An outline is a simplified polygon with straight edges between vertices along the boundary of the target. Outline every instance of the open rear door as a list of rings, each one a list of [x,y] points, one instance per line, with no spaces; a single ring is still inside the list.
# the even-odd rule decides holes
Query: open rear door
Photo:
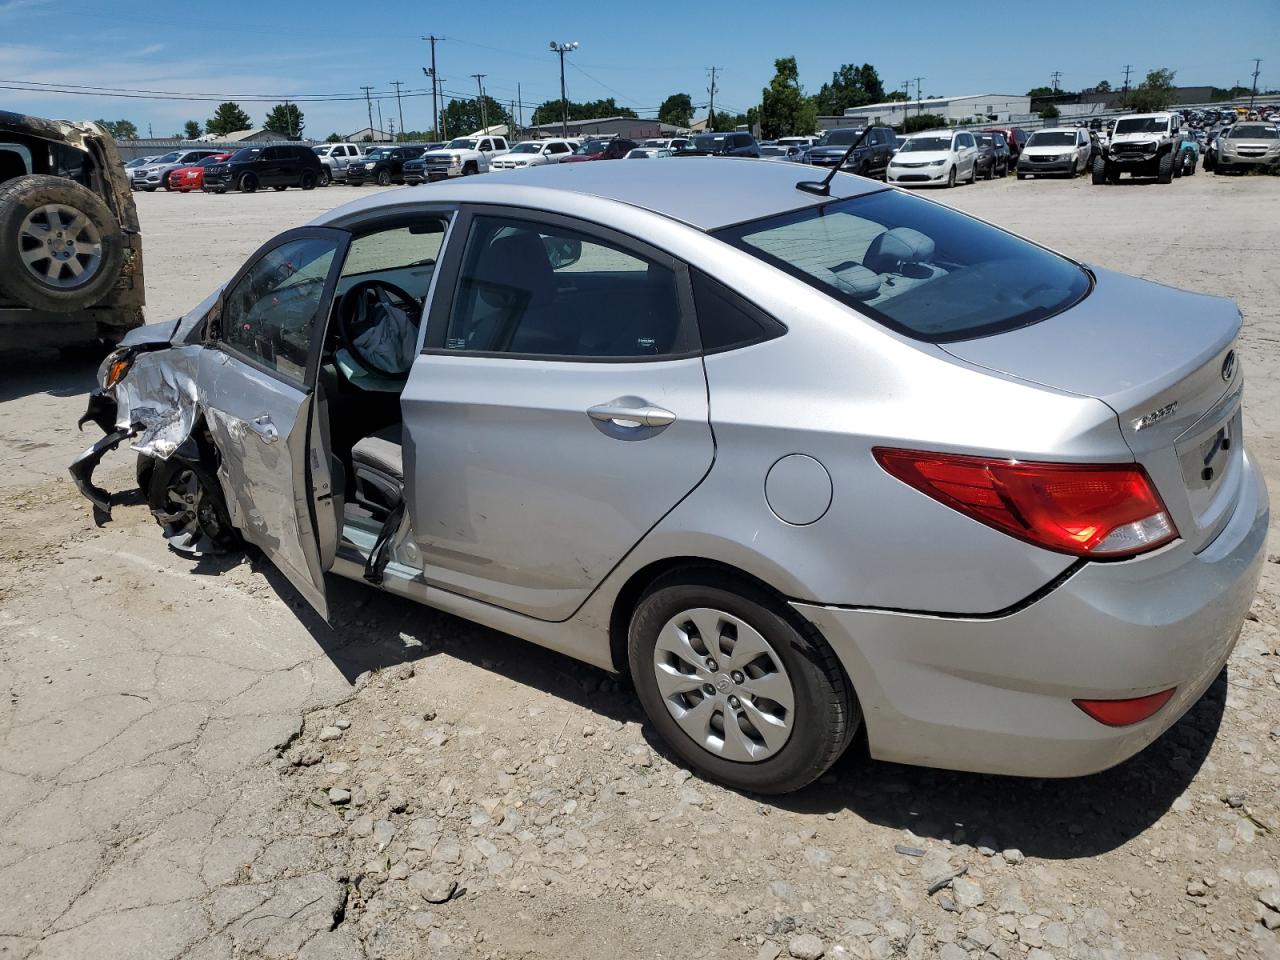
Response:
[[[199,387],[208,426],[221,455],[218,473],[233,521],[248,541],[259,547],[317,611],[327,619],[320,537],[331,538],[337,527],[323,431],[317,426],[315,386],[325,322],[349,239],[346,231],[309,227],[284,233],[257,252],[228,286],[200,362]],[[332,562],[331,548],[322,553]]]

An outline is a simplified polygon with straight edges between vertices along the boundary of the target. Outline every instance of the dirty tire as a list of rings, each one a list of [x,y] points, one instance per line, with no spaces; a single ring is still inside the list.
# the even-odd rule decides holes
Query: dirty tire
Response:
[[[465,176],[475,175],[479,173],[477,165],[474,161],[469,161],[463,166],[462,175]]]
[[[332,176],[326,166],[321,172],[318,185],[322,187],[329,187],[333,181]],[[305,186],[304,189],[308,189]]]
[[[65,178],[40,175],[26,175],[0,185],[0,292],[34,309],[65,313],[83,309],[102,300],[115,285],[124,258],[125,242],[120,226],[104,201],[88,189]],[[82,271],[80,277],[67,277],[72,269],[66,262],[56,266],[53,258],[31,259],[42,245],[38,238],[43,228],[52,224],[41,208],[57,207],[58,227],[74,226],[84,218],[71,241],[81,243],[82,252],[70,257]]]
[[[1091,179],[1093,185],[1103,185],[1107,183],[1107,176],[1106,163],[1103,157],[1096,157],[1092,165]]]
[[[628,652],[631,675],[644,710],[663,739],[680,758],[706,778],[752,793],[780,794],[798,790],[822,775],[844,752],[861,723],[861,714],[853,690],[832,650],[815,630],[773,595],[744,578],[711,568],[676,570],[655,582],[638,602],[629,625]],[[664,627],[681,612],[702,608],[723,612],[752,628],[763,637],[789,676],[795,705],[788,719],[791,727],[785,743],[765,759],[737,762],[717,755],[691,738],[669,712],[656,678],[655,649]]]
[[[392,180],[390,173],[386,170],[383,170],[378,173],[377,180],[377,185],[384,187],[391,185]]]
[[[205,465],[184,460],[175,456],[167,460],[154,460],[147,491],[148,506],[162,529],[170,547],[181,553],[197,556],[220,553],[240,548],[244,542],[231,523],[219,481]],[[187,505],[179,498],[189,491],[196,494],[195,502]]]
[[[1175,158],[1173,152],[1168,152],[1158,160],[1157,175],[1158,183],[1167,184],[1171,183],[1174,176],[1175,162]]]

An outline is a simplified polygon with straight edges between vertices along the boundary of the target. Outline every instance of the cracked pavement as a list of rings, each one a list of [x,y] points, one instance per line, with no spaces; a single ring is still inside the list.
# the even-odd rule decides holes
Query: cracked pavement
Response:
[[[1280,566],[1271,562],[1230,669],[1200,705],[1144,755],[1101,776],[1059,784],[904,769],[851,757],[805,794],[768,805],[691,779],[654,745],[628,694],[597,671],[348,582],[329,580],[336,626],[324,626],[267,563],[236,556],[197,563],[169,552],[139,497],[125,494],[110,523],[97,527],[64,468],[93,437],[74,431],[95,364],[45,354],[12,356],[0,388],[0,882],[0,958],[167,960],[650,956],[773,957],[820,943],[828,956],[1107,960],[1113,957],[1280,959],[1280,943],[1263,922],[1280,852]],[[1237,297],[1245,313],[1246,432],[1274,493],[1280,490],[1279,275],[1264,261],[1280,179],[1197,177],[1169,188],[1093,190],[1085,183],[1000,182],[949,192],[942,199],[1080,257],[1162,281]],[[141,195],[151,317],[172,316],[200,298],[268,237],[351,195],[333,190],[240,197]],[[131,458],[117,453],[99,468],[99,482],[117,492],[133,486]],[[193,272],[182,251],[193,228],[216,253]],[[923,891],[963,865],[969,873],[933,898]],[[427,896],[448,880],[460,890],[442,905]],[[986,833],[1002,839],[1003,855],[980,853]],[[1181,231],[1188,211],[1202,211],[1194,236]]]

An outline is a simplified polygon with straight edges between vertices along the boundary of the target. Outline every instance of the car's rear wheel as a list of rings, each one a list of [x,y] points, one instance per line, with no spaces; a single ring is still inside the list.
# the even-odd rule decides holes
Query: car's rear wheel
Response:
[[[259,184],[256,175],[249,173],[244,173],[239,180],[238,189],[243,193],[254,193],[258,188]]]
[[[386,170],[381,170],[377,176],[377,185],[385,187],[391,185],[392,179],[390,173]]]
[[[1157,167],[1157,177],[1159,183],[1166,184],[1171,183],[1174,176],[1174,171],[1175,165],[1173,152],[1168,152],[1159,159]]]
[[[148,503],[154,517],[161,526],[169,546],[179,552],[197,556],[227,552],[242,545],[240,536],[231,523],[219,482],[211,472],[200,464],[172,457],[168,460],[154,460],[147,478],[139,464],[138,477],[140,483],[146,478]]]
[[[34,309],[66,313],[90,307],[107,295],[116,283],[124,256],[125,240],[116,219],[102,199],[87,188],[66,178],[40,175],[24,175],[0,185],[0,292]]]
[[[628,641],[629,666],[640,700],[651,722],[676,754],[705,777],[748,792],[775,794],[799,789],[820,776],[843,753],[860,724],[860,712],[852,690],[832,650],[817,633],[769,593],[749,581],[718,570],[693,568],[661,577],[641,598],[631,618]]]
[[[1093,163],[1091,177],[1093,185],[1104,185],[1107,181],[1107,172],[1105,159],[1101,157],[1096,157]]]

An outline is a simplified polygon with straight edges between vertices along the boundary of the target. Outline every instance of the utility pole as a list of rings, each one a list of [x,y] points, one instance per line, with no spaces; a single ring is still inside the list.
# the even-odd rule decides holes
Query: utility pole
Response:
[[[921,77],[912,78],[916,86],[917,114],[918,116],[922,113],[921,81],[926,78]]]
[[[446,38],[430,35],[421,39],[430,43],[431,53],[431,68],[424,68],[424,72],[431,78],[432,86],[433,130],[433,136],[440,138],[441,134],[439,120],[439,113],[437,103],[437,88],[438,82],[436,66],[435,43]]]
[[[1052,78],[1052,88],[1055,94],[1060,92],[1060,83],[1061,71],[1055,71],[1051,74]]]
[[[370,98],[371,86],[362,86],[361,89],[365,92],[368,111],[368,124],[371,136],[373,132],[372,107]]]
[[[1123,69],[1124,71],[1124,80],[1122,90],[1122,105],[1127,106],[1128,102],[1128,95],[1130,87],[1130,76],[1132,69],[1131,64],[1126,64]]]
[[[714,65],[708,68],[710,75],[710,83],[708,88],[709,96],[709,111],[707,132],[714,132],[715,124],[714,97],[717,89],[716,78],[716,73],[720,68]]]
[[[398,108],[400,127],[402,134],[405,129],[401,97],[401,87],[403,82],[398,80],[389,82],[395,87]]]
[[[1260,71],[1261,58],[1254,58],[1255,65],[1255,69],[1253,73],[1253,79],[1249,107],[1251,111],[1254,107],[1254,103],[1257,93],[1257,83]]]
[[[521,85],[518,81],[517,88],[517,102],[518,106],[517,125],[517,130],[523,130],[523,107],[522,98]]]
[[[478,73],[470,76],[476,79],[479,93],[479,105],[481,110],[482,130],[488,132],[486,101],[482,81],[486,75]]]
[[[568,137],[567,125],[568,121],[567,99],[565,82],[564,63],[565,54],[577,49],[579,45],[577,41],[567,43],[551,41],[549,47],[551,51],[559,55],[560,65],[560,79],[562,110],[562,137]]]
[[[391,139],[393,142],[396,141],[396,133],[395,120],[391,118],[388,122],[390,127]]]
[[[378,100],[378,132],[384,136],[386,135],[381,107],[381,99]]]

